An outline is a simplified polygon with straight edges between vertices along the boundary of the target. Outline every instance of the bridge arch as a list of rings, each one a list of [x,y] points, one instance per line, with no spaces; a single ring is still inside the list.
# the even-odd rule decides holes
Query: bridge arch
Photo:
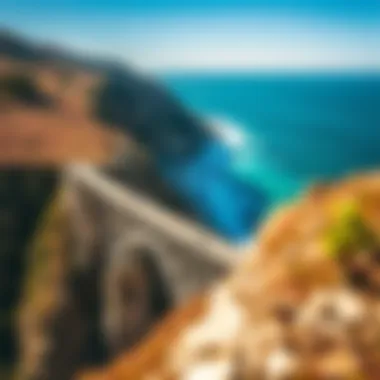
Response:
[[[160,240],[149,231],[137,228],[130,231],[119,239],[111,251],[104,273],[102,295],[104,307],[103,326],[107,343],[112,354],[116,354],[135,344],[163,314],[172,306],[173,298],[168,284],[163,257],[167,248]]]

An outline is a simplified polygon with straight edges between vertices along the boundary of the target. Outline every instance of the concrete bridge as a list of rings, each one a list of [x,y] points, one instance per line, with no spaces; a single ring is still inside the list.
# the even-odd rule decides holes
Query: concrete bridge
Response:
[[[81,268],[102,267],[98,273],[99,297],[101,314],[100,319],[101,329],[111,353],[116,354],[136,342],[162,314],[169,309],[177,306],[193,295],[200,292],[226,273],[236,264],[241,256],[238,248],[232,246],[193,221],[170,210],[161,204],[135,191],[118,179],[95,167],[75,165],[66,170],[63,181],[65,193],[69,199],[73,256],[79,272]]]
[[[169,195],[165,198],[166,190],[160,190],[157,177],[147,177],[150,172],[146,166],[131,161],[120,166],[120,172],[113,167],[97,167],[85,165],[72,165],[64,170],[59,188],[62,192],[53,204],[61,206],[48,211],[49,219],[38,234],[39,248],[34,251],[30,274],[33,285],[33,297],[27,289],[18,324],[20,357],[19,380],[68,380],[80,369],[106,362],[129,349],[141,339],[165,313],[185,302],[193,295],[201,293],[224,275],[238,262],[244,248],[238,248],[230,245],[195,221],[195,217]]]

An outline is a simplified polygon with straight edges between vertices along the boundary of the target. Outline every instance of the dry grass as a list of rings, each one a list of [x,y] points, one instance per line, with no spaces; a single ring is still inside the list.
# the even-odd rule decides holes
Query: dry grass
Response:
[[[213,297],[204,299],[202,304],[191,304],[173,313],[156,333],[135,351],[117,361],[105,370],[84,375],[81,380],[117,380],[125,379],[170,380],[208,378],[223,380],[237,379],[241,380],[306,379],[310,380],[347,379],[378,380],[380,375],[380,313],[380,221],[380,173],[354,178],[309,194],[295,204],[280,211],[267,222],[259,235],[257,249],[212,293]],[[191,310],[191,318],[180,318]],[[221,366],[227,370],[220,375]],[[330,241],[326,246],[326,236]],[[356,278],[360,273],[360,283]],[[175,331],[174,339],[170,331]]]
[[[61,113],[55,110],[47,110],[33,109],[17,105],[7,112],[0,113],[0,165],[6,166],[17,165],[45,165],[60,166],[67,163],[78,162],[105,163],[111,155],[116,153],[122,139],[114,132],[88,119],[75,117],[67,113]]]
[[[103,163],[119,150],[125,142],[125,138],[107,126],[97,121],[92,115],[92,94],[95,87],[102,79],[95,75],[68,67],[60,67],[49,64],[37,64],[1,59],[0,64],[0,78],[21,75],[29,77],[42,94],[52,101],[50,107],[40,107],[22,104],[19,100],[3,94],[0,100],[0,165],[6,166],[15,165],[43,165],[60,166],[67,163],[80,162]]]
[[[122,380],[127,379],[140,380],[144,380],[148,374],[158,372],[163,369],[164,364],[170,350],[170,345],[177,339],[184,327],[195,322],[204,314],[207,304],[207,297],[204,295],[200,295],[189,301],[186,305],[171,313],[145,340],[129,353],[118,359],[105,370],[93,370],[88,372],[84,372],[77,377],[81,380]]]

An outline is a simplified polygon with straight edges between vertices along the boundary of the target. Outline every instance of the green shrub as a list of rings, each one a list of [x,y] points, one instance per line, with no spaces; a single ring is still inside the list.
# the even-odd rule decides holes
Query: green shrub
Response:
[[[34,80],[29,75],[25,74],[16,74],[0,78],[0,96],[8,98],[27,104],[34,105],[46,106],[51,103],[49,99],[38,87]]]
[[[366,225],[360,214],[360,209],[358,204],[354,202],[345,202],[338,207],[332,224],[327,233],[326,239],[328,254],[334,258],[339,259],[360,251],[372,249],[376,246],[376,238]]]

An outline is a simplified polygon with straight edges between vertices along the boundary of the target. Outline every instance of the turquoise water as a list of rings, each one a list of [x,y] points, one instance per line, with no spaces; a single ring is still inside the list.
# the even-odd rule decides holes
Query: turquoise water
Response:
[[[344,174],[360,170],[380,167],[380,75],[358,74],[332,75],[271,75],[239,74],[215,75],[189,74],[187,75],[166,75],[163,79],[166,84],[184,103],[198,114],[218,119],[218,128],[226,128],[227,132],[219,135],[230,148],[233,155],[233,164],[231,168],[235,175],[254,186],[258,185],[264,190],[272,206],[292,198],[310,184],[316,181],[337,178]]]

